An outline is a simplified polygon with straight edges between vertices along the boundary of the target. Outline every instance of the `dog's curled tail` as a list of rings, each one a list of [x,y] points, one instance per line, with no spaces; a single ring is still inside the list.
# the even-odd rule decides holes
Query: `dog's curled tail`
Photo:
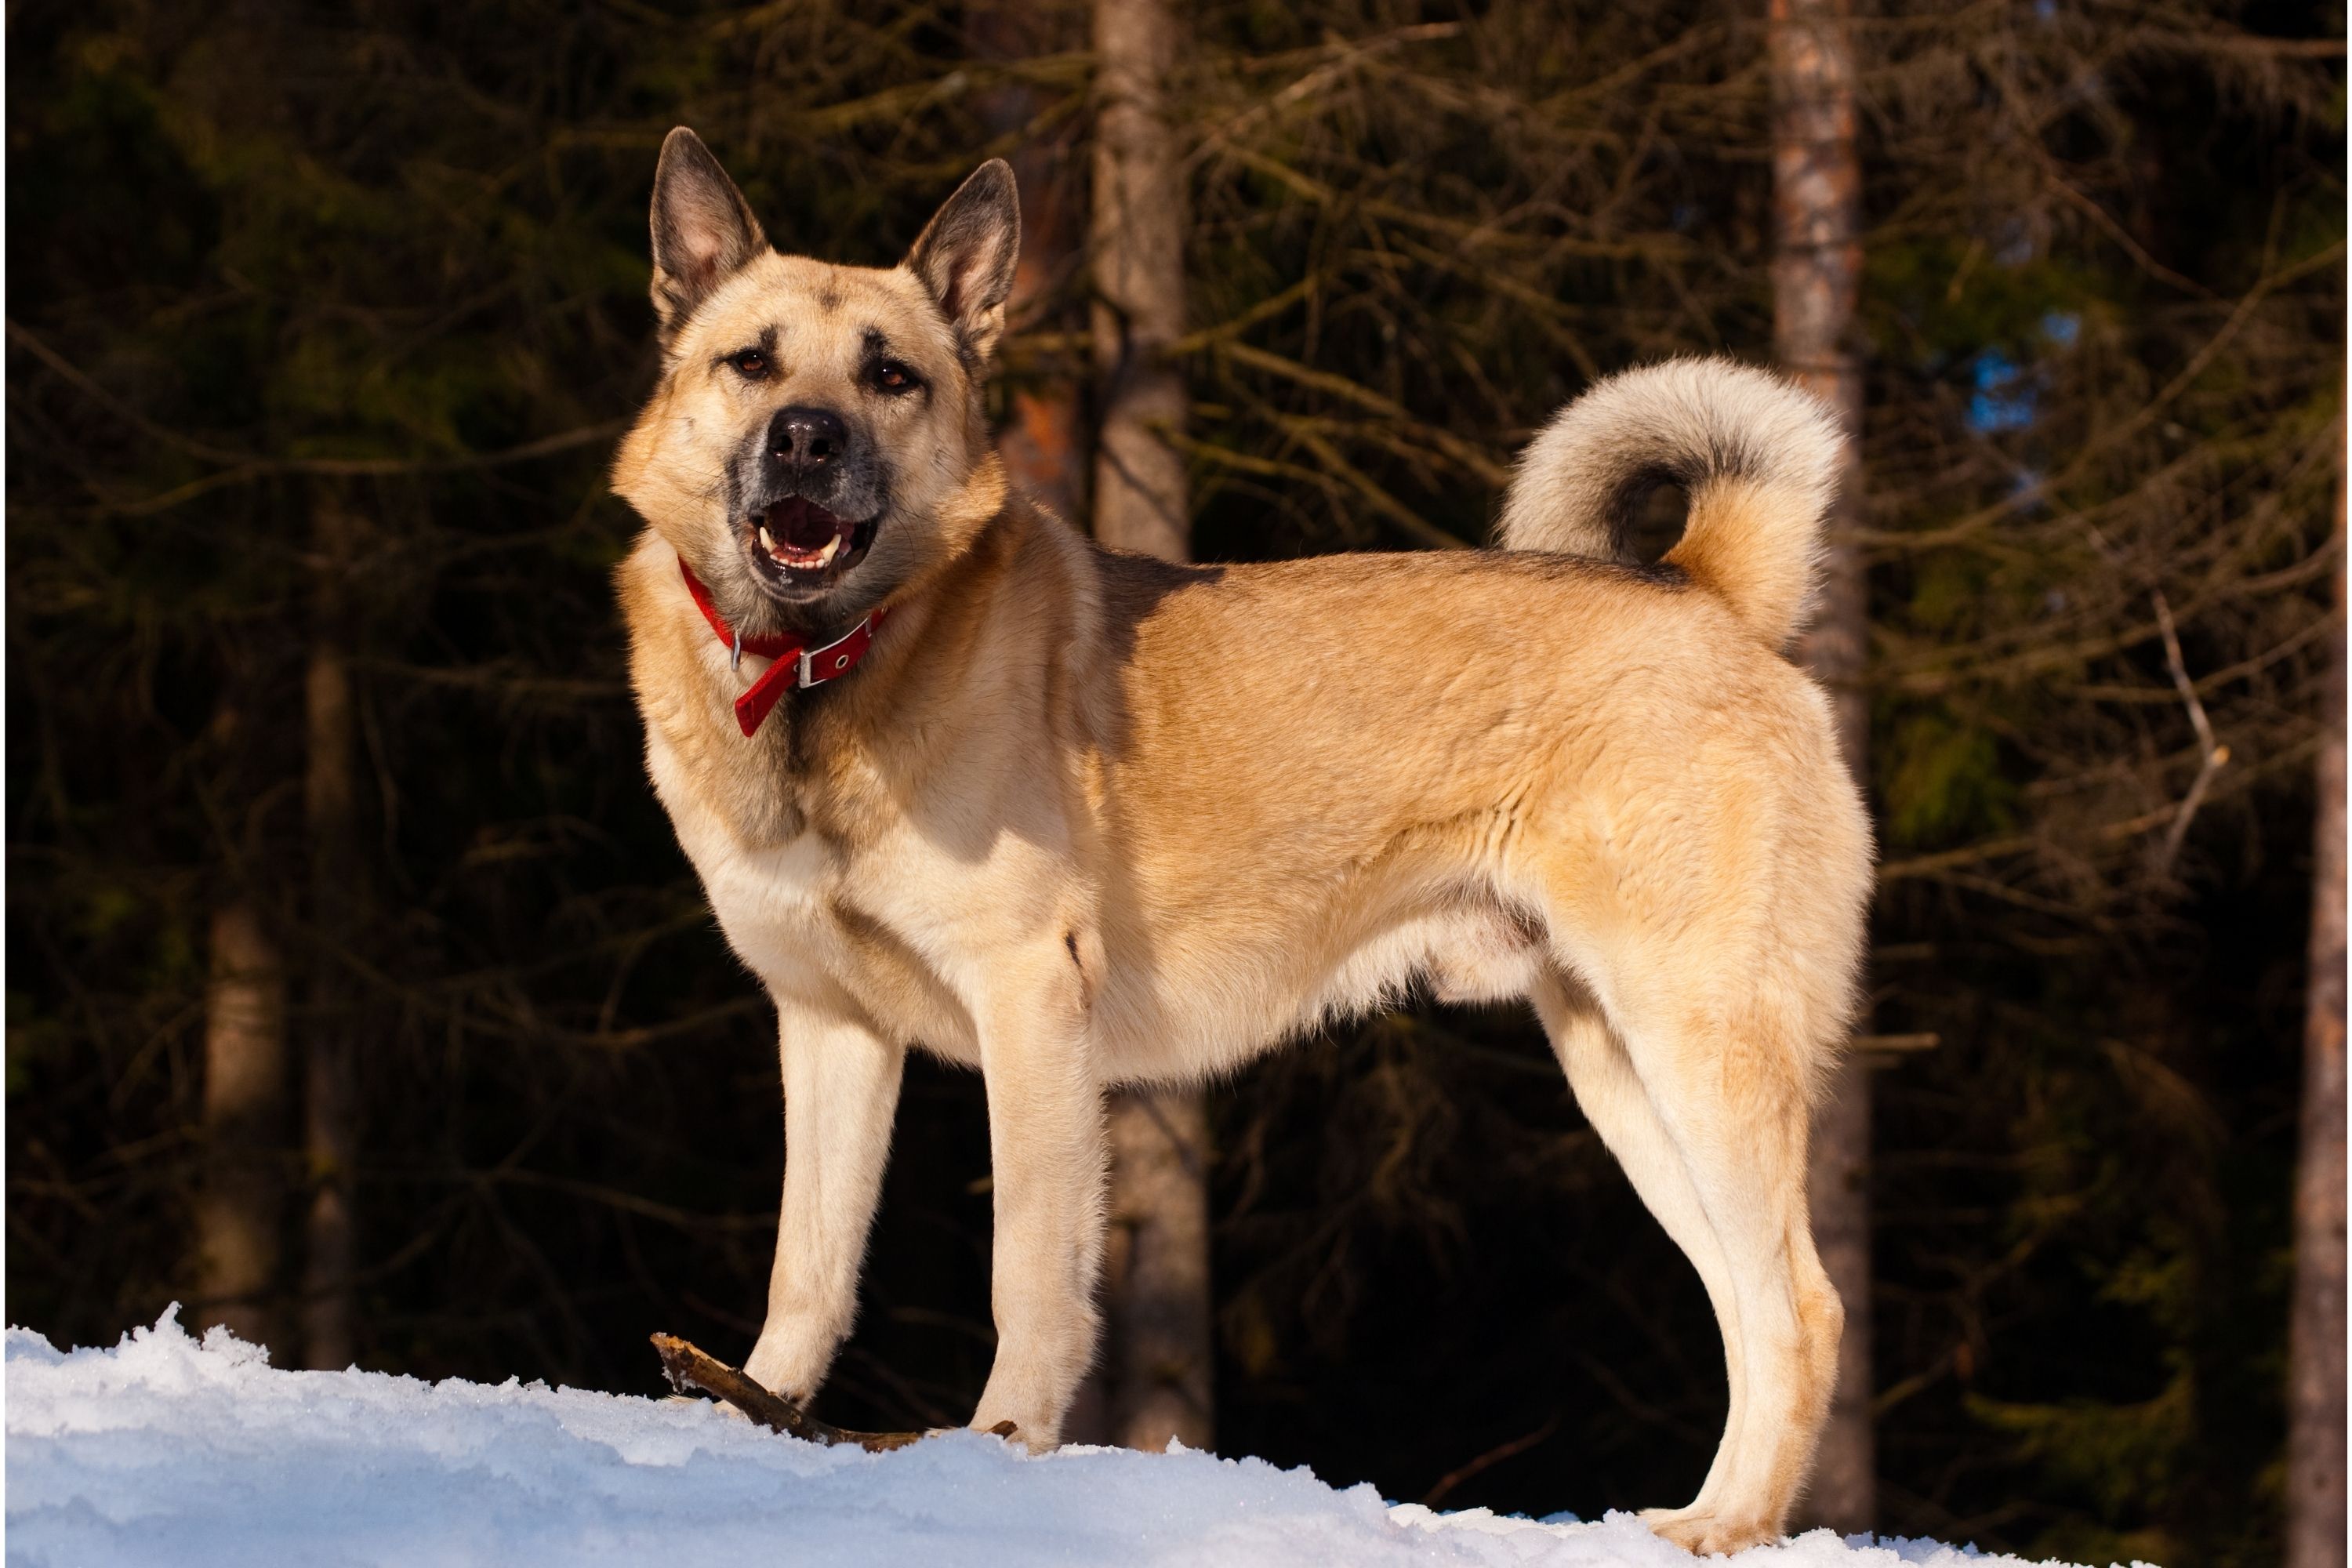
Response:
[[[1626,372],[1601,382],[1561,411],[1527,447],[1504,503],[1497,541],[1506,549],[1559,552],[1603,561],[1631,562],[1626,538],[1640,501],[1660,482],[1682,486],[1689,501],[1685,534],[1664,561],[1726,601],[1740,619],[1775,647],[1783,647],[1809,612],[1818,574],[1823,525],[1843,459],[1844,436],[1822,402],[1769,372],[1722,359],[1685,358]]]

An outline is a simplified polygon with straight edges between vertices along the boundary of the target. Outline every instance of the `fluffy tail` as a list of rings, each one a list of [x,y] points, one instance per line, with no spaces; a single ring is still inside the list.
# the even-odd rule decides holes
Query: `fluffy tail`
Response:
[[[1679,484],[1689,499],[1685,532],[1664,560],[1725,600],[1741,619],[1775,647],[1784,646],[1808,615],[1817,579],[1823,523],[1843,461],[1845,437],[1825,404],[1770,373],[1726,360],[1692,358],[1636,369],[1602,381],[1559,413],[1526,449],[1505,501],[1497,539],[1503,548],[1561,552],[1604,561],[1630,561],[1625,538],[1640,500],[1658,483]]]

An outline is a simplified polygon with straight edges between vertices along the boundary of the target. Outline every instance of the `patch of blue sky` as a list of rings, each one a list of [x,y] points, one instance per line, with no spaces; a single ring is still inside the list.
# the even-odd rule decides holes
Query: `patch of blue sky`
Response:
[[[2000,350],[1988,349],[1976,355],[1972,371],[1973,391],[1969,403],[1968,422],[1979,433],[1991,434],[2022,429],[2032,425],[2037,411],[2038,389],[2013,359]]]
[[[2043,380],[2038,367],[2029,361],[2023,363],[2003,349],[1990,348],[1979,352],[1969,363],[1972,386],[1967,416],[1971,428],[1984,435],[2014,431],[2029,427],[2037,418]],[[2038,322],[2041,341],[2062,353],[2074,347],[2080,338],[2082,323],[2079,312],[2052,310]]]

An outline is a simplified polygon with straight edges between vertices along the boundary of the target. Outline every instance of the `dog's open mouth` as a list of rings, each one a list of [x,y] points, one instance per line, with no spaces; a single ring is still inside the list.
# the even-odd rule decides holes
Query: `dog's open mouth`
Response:
[[[857,522],[844,519],[803,498],[793,497],[755,512],[750,520],[751,552],[760,574],[772,584],[799,589],[819,587],[839,577],[863,558],[872,542],[877,527],[875,518]]]

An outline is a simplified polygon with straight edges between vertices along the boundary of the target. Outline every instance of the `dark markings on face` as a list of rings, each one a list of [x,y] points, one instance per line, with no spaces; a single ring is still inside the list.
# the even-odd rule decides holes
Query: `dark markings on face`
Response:
[[[863,329],[861,336],[863,350],[858,374],[860,381],[869,387],[877,385],[879,367],[886,362],[895,362],[915,376],[918,384],[900,395],[917,395],[929,398],[931,382],[908,357],[893,350],[887,335],[878,327],[868,325]]]
[[[827,287],[818,293],[815,302],[821,310],[829,314],[836,312],[840,310],[843,302],[842,296],[836,289]]]
[[[713,356],[711,363],[714,369],[721,368],[748,353],[756,352],[772,367],[780,334],[780,328],[772,324],[763,327],[754,342],[724,350]]]
[[[740,452],[735,458],[723,465],[721,475],[726,504],[726,517],[731,529],[737,520],[747,514],[747,497],[742,477],[749,467]],[[754,440],[764,439],[764,431],[755,433]]]

